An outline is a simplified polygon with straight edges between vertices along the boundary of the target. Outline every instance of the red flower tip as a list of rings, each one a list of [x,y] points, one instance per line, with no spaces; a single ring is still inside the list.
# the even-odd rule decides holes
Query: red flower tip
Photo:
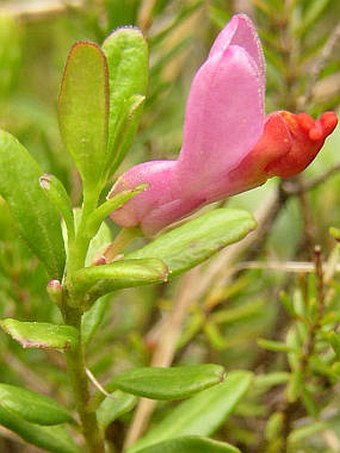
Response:
[[[306,113],[295,114],[285,111],[277,112],[285,126],[285,131],[281,138],[281,147],[279,145],[277,130],[270,127],[265,128],[265,136],[261,141],[267,141],[275,135],[277,146],[276,152],[278,157],[272,160],[266,168],[267,176],[279,176],[285,178],[293,176],[301,172],[312,162],[322,147],[326,138],[335,128],[338,122],[337,115],[333,112],[326,112],[321,115],[320,119],[316,120]],[[284,152],[278,148],[283,148],[283,142],[289,148]]]
[[[333,112],[324,112],[319,120],[314,120],[311,116],[306,113],[301,113],[296,115],[296,119],[301,128],[307,132],[308,136],[311,141],[317,141],[325,139],[328,135],[332,133],[336,126],[338,122],[337,115]]]

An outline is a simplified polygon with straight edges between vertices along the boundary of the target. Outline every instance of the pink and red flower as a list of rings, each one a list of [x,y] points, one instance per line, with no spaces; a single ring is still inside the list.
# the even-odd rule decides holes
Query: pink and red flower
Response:
[[[265,69],[262,48],[254,26],[248,17],[242,14],[234,16],[217,37],[207,59],[197,72],[192,83],[186,109],[183,145],[177,160],[146,162],[131,168],[118,179],[109,196],[124,190],[133,188],[142,183],[148,183],[148,189],[136,196],[110,216],[116,223],[124,227],[139,226],[145,235],[151,235],[207,204],[261,185],[271,176],[290,177],[304,170],[318,153],[327,137],[336,128],[337,118],[333,112],[325,112],[319,120],[315,120],[305,113],[295,114],[283,110],[264,116]]]

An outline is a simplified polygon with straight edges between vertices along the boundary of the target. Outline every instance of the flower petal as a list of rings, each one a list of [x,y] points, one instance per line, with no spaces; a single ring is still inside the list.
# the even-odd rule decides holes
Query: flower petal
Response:
[[[124,190],[132,189],[141,184],[145,183],[149,185],[148,189],[144,192],[138,194],[130,200],[123,206],[112,213],[110,217],[118,224],[125,227],[131,227],[140,224],[145,216],[149,215],[155,207],[158,207],[172,200],[173,192],[171,183],[173,174],[173,170],[177,163],[177,161],[150,161],[133,167],[126,172],[119,178],[109,194],[110,197]]]
[[[255,28],[249,17],[244,14],[239,14],[234,16],[218,35],[210,51],[209,56],[210,57],[217,53],[223,52],[229,45],[237,45],[245,49],[248,54],[253,58],[264,78],[265,68],[264,56],[261,44]]]
[[[286,127],[289,137],[289,150],[284,153],[278,153],[274,154],[265,169],[267,177],[278,176],[285,178],[290,177],[299,173],[305,169],[314,159],[322,147],[328,135],[332,133],[338,122],[337,115],[333,112],[326,112],[322,114],[319,120],[314,120],[311,116],[306,113],[295,114],[284,111],[276,112],[280,116]],[[277,143],[277,149],[280,149],[282,142],[282,137],[276,136],[275,130],[268,129],[267,138]]]
[[[256,143],[262,133],[264,117],[264,86],[262,74],[249,54],[241,46],[231,45],[222,52],[215,53],[205,62],[196,75],[192,84],[186,111],[183,146],[179,158],[178,177],[186,179],[193,192],[202,185],[215,184],[215,180],[221,175],[226,173],[236,166]]]

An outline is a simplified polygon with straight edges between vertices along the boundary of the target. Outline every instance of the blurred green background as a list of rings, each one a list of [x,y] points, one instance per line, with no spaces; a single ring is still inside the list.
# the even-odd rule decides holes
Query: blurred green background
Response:
[[[43,1],[0,1],[0,126],[13,134],[27,147],[44,169],[62,180],[76,206],[80,204],[80,180],[60,140],[56,110],[59,87],[68,51],[76,40],[90,40],[99,43],[116,27],[131,25],[139,26],[147,37],[150,49],[150,83],[148,96],[138,136],[118,173],[136,163],[152,159],[174,158],[181,146],[185,104],[192,77],[205,58],[217,33],[235,12],[245,12],[254,19],[264,47],[267,64],[267,111],[281,109],[304,110],[314,115],[328,109],[339,110],[340,92],[340,46],[339,31],[340,3],[336,0],[246,0],[240,1],[204,0],[111,0]],[[225,365],[227,369],[244,368],[255,371],[259,376],[271,372],[289,373],[290,365],[285,353],[261,348],[256,341],[261,337],[283,342],[297,320],[285,310],[281,300],[284,296],[292,305],[316,298],[314,277],[310,275],[313,245],[320,243],[325,261],[337,253],[336,242],[329,232],[331,226],[340,227],[340,173],[335,171],[340,165],[340,128],[337,128],[316,160],[294,184],[306,184],[326,174],[322,181],[300,197],[288,196],[281,182],[273,179],[264,186],[228,200],[226,204],[255,212],[271,203],[271,197],[279,191],[278,206],[266,225],[260,224],[263,236],[235,258],[220,264],[217,258],[203,266],[193,285],[215,268],[219,271],[208,283],[204,291],[192,300],[184,318],[182,333],[178,341],[174,363],[216,362]],[[125,291],[106,299],[101,330],[91,339],[88,357],[91,370],[102,381],[127,367],[148,365],[164,320],[170,312],[182,283],[179,279],[171,284]],[[42,267],[17,234],[4,201],[0,199],[0,317],[59,322],[59,314],[45,292],[47,277]],[[297,408],[290,432],[307,427],[311,430],[293,437],[288,450],[294,452],[336,452],[340,444],[340,398],[336,377],[323,374],[320,370],[309,374],[317,415],[313,417],[304,404]],[[23,349],[0,331],[0,381],[20,384],[54,396],[69,405],[68,385],[62,356],[55,353]],[[280,452],[268,421],[280,411],[280,403],[285,400],[285,379],[276,386],[260,386],[216,435],[237,445],[246,452]],[[340,306],[339,279],[335,271],[325,285],[329,313],[338,313]],[[35,452],[35,448],[24,446],[7,431],[0,431],[0,452]],[[111,430],[123,433],[130,420],[125,416]],[[168,403],[157,408],[154,420],[170,408]],[[319,430],[313,426],[321,420],[327,420],[327,426]],[[307,263],[298,273],[292,261]],[[332,432],[332,442],[323,432]]]

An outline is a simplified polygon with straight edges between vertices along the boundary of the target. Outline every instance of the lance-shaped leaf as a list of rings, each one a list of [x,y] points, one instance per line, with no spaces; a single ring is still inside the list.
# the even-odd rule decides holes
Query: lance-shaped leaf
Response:
[[[104,42],[102,48],[107,58],[109,73],[110,99],[109,131],[107,164],[106,168],[112,173],[118,166],[125,156],[128,149],[132,141],[137,128],[141,112],[141,106],[146,93],[148,78],[148,51],[146,42],[141,32],[136,28],[129,28],[116,29]]]
[[[81,41],[75,44],[70,51],[64,72],[59,99],[59,120],[61,135],[66,146],[76,164],[85,185],[91,188],[100,186],[103,181],[103,174],[106,154],[109,102],[108,72],[106,59],[100,47],[94,43]]]
[[[203,391],[182,403],[167,416],[134,445],[128,451],[128,453],[133,453],[142,451],[142,449],[166,440],[176,438],[180,436],[197,435],[207,436],[212,434],[227,418],[233,411],[236,405],[242,398],[250,387],[252,376],[251,372],[243,371],[232,371],[226,375],[225,381],[213,387]]]
[[[10,134],[4,131],[0,131],[0,195],[6,199],[21,234],[32,250],[44,264],[51,278],[61,279],[63,272],[65,261],[64,243],[62,237],[59,214],[48,198],[39,184],[39,177],[44,173],[25,148]]]
[[[119,417],[125,413],[129,412],[136,404],[138,400],[136,396],[117,390],[105,398],[100,405],[97,412],[97,416],[98,422],[101,428],[104,429],[111,423]]]
[[[93,211],[90,215],[87,222],[87,230],[92,237],[98,230],[103,221],[114,211],[124,205],[126,202],[139,193],[147,189],[148,186],[145,184],[141,184],[134,189],[120,192],[109,199],[110,193],[108,195],[107,200]]]
[[[72,418],[68,411],[51,398],[14,385],[4,384],[0,384],[0,406],[6,410],[24,419],[28,422],[40,425],[55,425],[72,421]]]
[[[204,453],[240,453],[239,449],[229,444],[220,442],[199,436],[187,436],[178,438],[167,440],[139,450],[140,453],[157,453],[161,452],[172,453],[191,453],[195,452]]]
[[[67,228],[69,241],[74,237],[74,221],[71,201],[67,193],[65,188],[59,179],[53,175],[49,174],[45,174],[40,177],[39,181],[41,186],[44,190],[50,200],[54,205],[60,213],[64,220]]]
[[[104,296],[96,301],[89,310],[85,312],[82,318],[82,342],[84,346],[88,344],[92,339],[98,330],[104,318],[104,316],[107,311],[108,304],[110,303],[110,296]]]
[[[170,368],[164,368],[150,367],[133,369],[122,373],[112,379],[109,385],[110,389],[117,388],[126,392],[153,399],[166,400],[186,398],[196,393],[221,382],[224,378],[225,369],[222,366],[210,364],[204,365],[194,365]]]
[[[102,255],[112,241],[112,232],[106,222],[101,223],[99,228],[96,232],[92,239],[89,246],[85,263],[85,266],[90,266],[97,262],[102,256]]]
[[[114,139],[110,145],[111,147],[109,151],[111,151],[108,155],[109,160],[106,166],[109,176],[113,174],[125,157],[132,143],[138,128],[139,122],[142,114],[145,98],[144,96],[138,95],[131,96],[131,98],[124,102],[122,109],[115,127]]]
[[[99,297],[118,289],[139,286],[154,283],[166,282],[168,273],[166,265],[159,259],[152,258],[150,259],[139,259],[119,260],[110,264],[87,267],[80,270],[75,273],[72,279],[72,290],[80,295],[84,295],[84,309],[88,309],[91,304]]]
[[[168,266],[170,278],[182,273],[202,262],[218,251],[231,244],[240,240],[256,227],[256,223],[252,216],[247,211],[232,209],[220,208],[210,212],[186,223],[173,230],[163,234],[144,247],[128,255],[127,258],[141,258],[156,257],[164,262]]]
[[[79,340],[77,330],[72,326],[49,324],[51,323],[24,322],[9,318],[0,321],[0,327],[14,339],[18,342],[25,348],[33,348],[50,349],[65,350],[74,349],[77,345]]]
[[[4,426],[8,429],[14,432],[23,439],[28,442],[39,447],[44,451],[59,453],[81,453],[82,450],[77,446],[76,446],[71,438],[63,427],[59,425],[55,426],[41,426],[30,423],[15,414],[0,407],[0,424]]]

